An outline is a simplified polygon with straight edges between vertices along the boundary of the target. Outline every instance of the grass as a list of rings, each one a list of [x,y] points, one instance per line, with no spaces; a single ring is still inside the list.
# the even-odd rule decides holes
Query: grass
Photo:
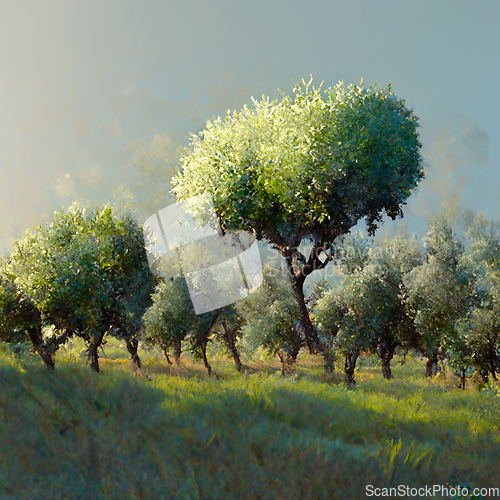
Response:
[[[247,373],[238,374],[231,363],[218,357],[213,362],[216,377],[208,378],[201,365],[185,358],[181,367],[170,368],[154,351],[141,351],[145,366],[143,375],[133,376],[118,340],[105,347],[101,375],[96,375],[82,362],[78,346],[59,354],[56,374],[47,373],[30,356],[5,353],[0,358],[0,495],[2,499],[308,499],[364,499],[366,485],[383,486],[450,484],[465,482],[481,487],[497,487],[500,474],[500,401],[498,389],[458,391],[454,377],[424,380],[422,362],[412,359],[394,368],[395,380],[384,381],[374,359],[366,359],[356,377],[359,385],[353,390],[343,385],[340,376],[326,376],[317,361],[303,357],[293,378],[280,377],[278,364],[266,359],[245,362]]]

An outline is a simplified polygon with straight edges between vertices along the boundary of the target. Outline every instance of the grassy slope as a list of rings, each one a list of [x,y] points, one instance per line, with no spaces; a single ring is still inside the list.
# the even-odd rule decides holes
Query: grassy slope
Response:
[[[186,360],[185,367],[169,377],[166,365],[151,356],[146,366],[150,374],[134,378],[120,362],[103,362],[102,375],[95,375],[80,361],[60,361],[55,376],[46,372],[35,362],[3,355],[0,360],[0,499],[73,498],[274,499],[364,499],[366,485],[384,486],[438,484],[468,481],[477,486],[497,486],[500,475],[499,443],[500,401],[497,391],[456,390],[451,380],[426,382],[421,376],[423,367],[413,360],[395,370],[396,380],[385,382],[374,369],[363,368],[357,376],[359,385],[354,391],[324,380],[321,368],[304,361],[296,376],[286,380],[275,374],[278,366],[254,364],[253,374],[237,375],[229,363],[214,363],[218,378],[207,379],[200,367]]]

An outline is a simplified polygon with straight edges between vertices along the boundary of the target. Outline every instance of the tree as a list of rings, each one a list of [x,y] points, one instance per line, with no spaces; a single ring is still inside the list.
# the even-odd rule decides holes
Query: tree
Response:
[[[344,329],[341,333],[341,329],[346,323],[346,317],[349,311],[342,288],[339,286],[328,291],[318,300],[315,307],[318,332],[322,339],[323,343],[329,344],[331,350],[345,358],[345,368],[346,380],[350,383],[354,383],[354,371],[356,360],[360,353],[358,346],[347,341],[352,339],[343,338]]]
[[[354,278],[348,286],[353,288],[350,295],[355,305],[351,306],[356,314],[362,318],[366,332],[364,336],[370,339],[365,348],[377,353],[381,360],[383,378],[392,379],[391,363],[396,347],[404,344],[408,345],[415,339],[415,326],[406,299],[408,295],[404,283],[404,276],[421,262],[417,246],[401,238],[384,241],[379,251],[371,255],[369,262]]]
[[[467,235],[469,242],[469,248],[464,257],[468,267],[472,271],[474,278],[473,282],[474,290],[472,306],[467,315],[459,322],[457,330],[458,336],[448,341],[448,347],[451,353],[451,363],[461,374],[460,388],[465,388],[467,370],[472,367],[479,373],[484,382],[488,382],[490,375],[495,381],[500,370],[500,226],[498,222],[488,220],[481,214],[474,214],[470,212],[465,214],[466,218]]]
[[[194,309],[186,282],[183,277],[175,277],[160,283],[152,297],[152,305],[146,310],[144,317],[146,342],[159,346],[170,364],[169,349],[173,348],[175,362],[179,362],[183,340],[189,343],[189,347],[195,358],[202,359],[209,375],[211,375],[212,369],[207,357],[207,346],[214,331],[226,341],[235,361],[238,370],[241,370],[241,363],[236,347],[236,333],[233,328],[238,328],[237,318],[232,305],[212,311],[197,315]]]
[[[346,378],[349,383],[354,383],[354,372],[357,360],[362,351],[370,351],[378,354],[381,360],[383,377],[387,379],[393,378],[390,364],[397,346],[411,343],[415,334],[414,323],[409,314],[403,276],[420,262],[420,251],[415,241],[396,238],[382,241],[380,248],[369,248],[367,240],[359,234],[351,234],[343,238],[338,253],[340,272],[343,278],[340,286],[327,293],[317,304],[318,333],[331,336],[336,352],[345,358],[345,370]]]
[[[457,327],[458,321],[466,317],[473,304],[473,291],[474,276],[464,257],[465,249],[463,244],[456,236],[449,222],[446,217],[442,216],[434,219],[430,224],[431,228],[424,241],[426,248],[425,262],[411,271],[407,277],[406,282],[409,292],[409,303],[419,335],[414,346],[421,354],[427,358],[426,367],[426,376],[430,377],[436,372],[439,359],[444,357],[446,345],[458,338]]]
[[[62,210],[54,214],[54,221],[45,228],[39,227],[34,231],[29,232],[23,240],[17,243],[6,269],[15,285],[24,296],[30,297],[40,314],[43,324],[54,325],[56,333],[53,343],[56,347],[72,335],[80,336],[86,343],[90,362],[93,369],[99,371],[98,352],[107,331],[126,340],[135,368],[140,364],[137,354],[137,337],[140,332],[140,320],[152,290],[153,278],[148,267],[141,226],[128,214],[115,215],[111,207],[106,206],[90,211],[74,205],[66,211]]]
[[[304,344],[304,340],[298,327],[299,313],[290,283],[279,274],[276,269],[266,269],[261,287],[247,298],[238,304],[238,308],[243,316],[245,321],[242,327],[242,335],[246,338],[249,345],[254,349],[261,346],[270,354],[279,358],[282,366],[282,375],[289,374],[293,369],[300,351]]]
[[[181,355],[181,344],[194,324],[196,316],[192,307],[188,288],[183,277],[175,277],[158,284],[152,297],[152,304],[146,311],[144,315],[145,331],[145,341],[160,348],[170,365],[169,350],[173,349],[174,362],[178,363]]]
[[[0,341],[12,343],[21,343],[26,341],[30,341],[34,350],[41,358],[46,367],[50,370],[54,370],[54,364],[53,355],[57,346],[49,339],[44,339],[42,331],[42,322],[40,313],[30,298],[22,295],[16,287],[14,283],[5,276],[0,276]]]
[[[244,318],[238,311],[238,310],[232,303],[231,305],[225,306],[215,328],[213,330],[214,334],[224,347],[226,351],[233,359],[237,371],[241,372],[243,366],[242,363],[238,345],[241,335],[241,329],[244,323]]]
[[[309,352],[320,352],[324,355],[327,368],[331,367],[330,350],[321,341],[309,315],[304,296],[304,282],[313,271],[324,268],[334,258],[333,250],[336,239],[346,233],[362,219],[366,219],[370,235],[375,232],[385,213],[393,219],[402,215],[402,205],[423,177],[417,130],[417,118],[391,90],[375,86],[365,89],[363,83],[346,87],[341,83],[323,92],[304,82],[293,88],[294,98],[283,94],[281,101],[254,101],[253,106],[207,123],[207,128],[192,140],[191,146],[181,158],[182,170],[173,180],[173,192],[179,201],[207,192],[211,195],[221,230],[246,230],[269,243],[284,256],[300,313],[300,322]],[[312,246],[308,256],[299,251],[300,242],[309,242]]]

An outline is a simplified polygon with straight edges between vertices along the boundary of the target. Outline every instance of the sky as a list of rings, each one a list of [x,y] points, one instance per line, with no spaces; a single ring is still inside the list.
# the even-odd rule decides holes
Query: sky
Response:
[[[420,130],[426,177],[405,208],[405,219],[385,225],[388,232],[425,232],[425,218],[447,208],[460,207],[481,211],[493,219],[500,216],[500,197],[496,194],[500,181],[500,101],[497,88],[500,77],[498,18],[500,10],[499,0],[418,0],[285,1],[167,0],[63,0],[0,0],[0,211],[0,251],[8,252],[14,240],[22,237],[27,228],[50,221],[53,212],[74,202],[93,204],[120,201],[135,205],[142,218],[172,202],[168,181],[177,164],[179,147],[188,145],[189,135],[203,130],[208,120],[245,105],[265,94],[278,99],[280,89],[290,94],[292,82],[311,78],[329,88],[341,80],[347,83],[392,83],[394,92],[420,117]]]

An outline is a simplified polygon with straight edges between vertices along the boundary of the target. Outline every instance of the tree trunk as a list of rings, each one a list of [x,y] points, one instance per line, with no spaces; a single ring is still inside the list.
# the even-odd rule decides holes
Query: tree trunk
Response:
[[[204,340],[200,342],[200,350],[201,348],[203,362],[207,370],[209,376],[211,376],[211,372],[212,370],[211,366],[208,361],[206,353],[207,346],[208,342]]]
[[[360,354],[359,349],[355,349],[352,353],[346,354],[345,359],[345,371],[346,379],[347,383],[352,385],[357,383],[354,378],[354,373],[357,360]]]
[[[490,340],[489,345],[489,358],[490,372],[492,377],[495,381],[497,380],[495,366],[496,365],[495,360],[495,348],[494,344]]]
[[[333,373],[335,369],[335,356],[334,352],[330,349],[328,349],[323,352],[323,355],[325,363],[324,367],[326,372],[331,373]]]
[[[209,377],[211,374],[212,368],[208,361],[206,354],[207,344],[208,346],[208,340],[210,333],[221,313],[220,309],[215,312],[213,316],[209,325],[200,337],[199,344],[202,354],[202,358],[205,366],[208,372]]]
[[[51,353],[44,344],[41,329],[40,327],[35,327],[28,329],[28,335],[35,351],[40,357],[48,370],[54,371],[55,367],[55,364]]]
[[[293,261],[291,256],[285,256],[289,278],[292,285],[299,309],[299,322],[304,335],[306,345],[310,354],[322,353],[325,363],[325,371],[332,372],[334,368],[334,359],[330,349],[320,339],[312,322],[305,302],[305,298],[303,288],[306,276],[301,275],[296,277],[293,266]]]
[[[295,367],[298,355],[300,351],[301,345],[296,343],[294,345],[288,346],[288,349],[283,349],[277,353],[280,360],[282,368],[281,372],[283,376],[290,375],[295,372]]]
[[[463,390],[465,390],[466,380],[466,369],[462,369],[461,372],[461,377],[460,388]]]
[[[131,339],[125,339],[127,350],[131,356],[132,367],[132,371],[135,373],[141,369],[141,361],[138,355],[138,343],[139,343],[137,338],[133,338]]]
[[[382,370],[383,377],[388,380],[393,378],[391,367],[391,361],[393,358],[396,344],[384,340],[378,344],[378,354],[381,360]]]
[[[177,365],[178,364],[180,360],[182,343],[180,339],[175,338],[172,340],[173,354],[174,361]]]
[[[107,329],[102,328],[102,330],[94,334],[91,342],[90,342],[87,350],[90,363],[92,370],[98,373],[100,372],[98,352],[98,348],[101,346],[105,333]]]
[[[227,347],[230,351],[236,367],[237,371],[241,373],[242,366],[241,359],[238,351],[236,345],[236,340],[237,328],[227,329],[225,325],[223,325],[223,337]]]
[[[162,351],[169,365],[172,365],[172,361],[171,361],[169,356],[168,349],[167,347],[163,345],[162,347]]]
[[[91,343],[88,348],[88,356],[90,361],[90,365],[93,371],[97,373],[100,371],[98,355],[97,351],[99,346],[93,343]]]
[[[438,360],[438,356],[436,351],[435,353],[428,355],[427,354],[426,369],[426,377],[433,377],[437,372]]]
[[[303,291],[304,280],[299,278],[294,280],[292,277],[292,284],[299,309],[299,319],[301,328],[303,331],[306,345],[310,354],[314,354],[319,352],[323,353],[323,350],[318,338],[315,330],[310,318],[305,301],[305,297]]]

